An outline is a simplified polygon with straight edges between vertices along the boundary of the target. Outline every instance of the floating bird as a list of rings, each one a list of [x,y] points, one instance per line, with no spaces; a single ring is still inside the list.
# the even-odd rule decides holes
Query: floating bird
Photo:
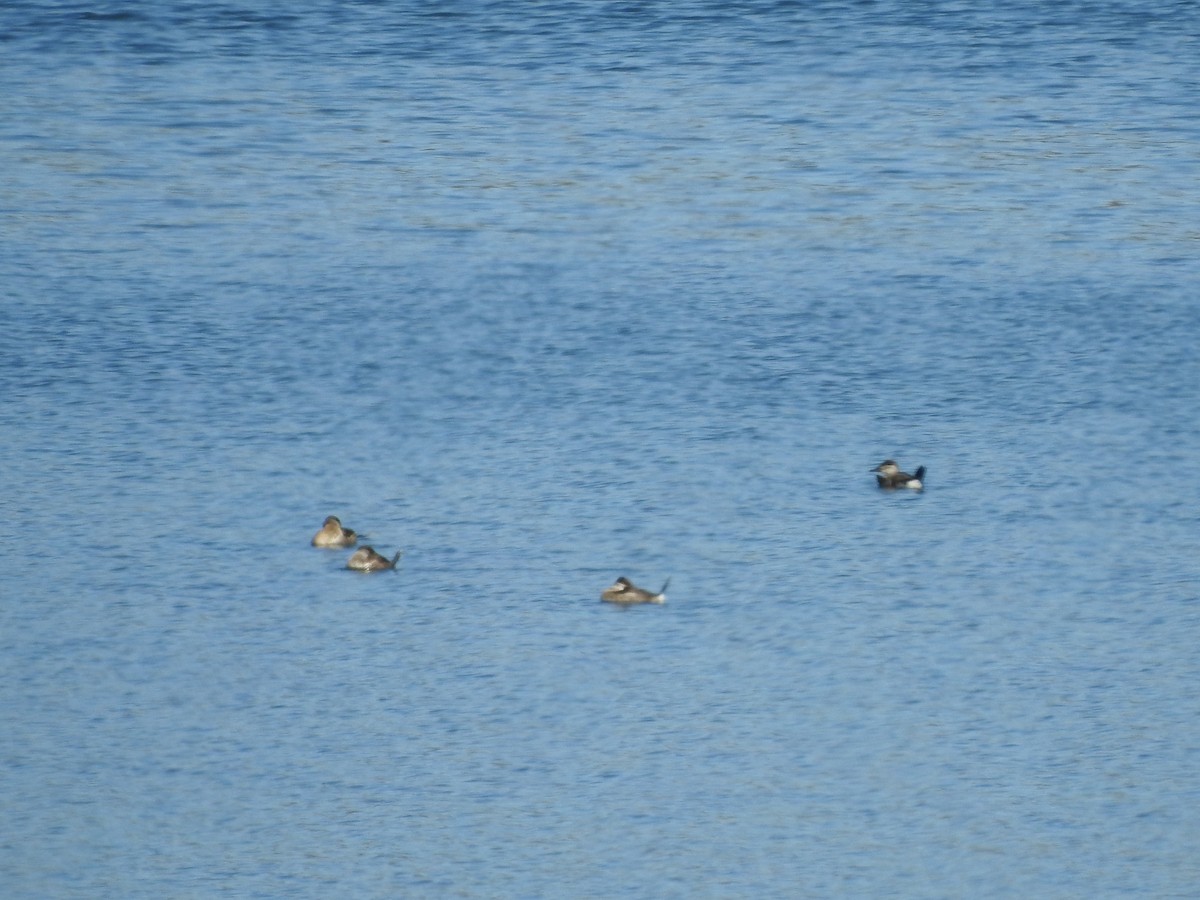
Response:
[[[665,603],[665,591],[670,581],[669,577],[657,594],[634,585],[626,577],[620,577],[612,586],[602,592],[601,597],[602,601],[628,605],[644,603],[661,604]]]
[[[881,488],[885,489],[906,488],[920,491],[923,487],[923,480],[926,470],[925,466],[919,467],[913,475],[900,471],[895,461],[888,459],[870,471],[876,473],[877,484]]]
[[[344,548],[352,546],[357,542],[358,536],[355,531],[343,527],[341,521],[335,516],[328,516],[324,521],[323,526],[314,536],[311,543],[314,547],[329,548]]]
[[[348,561],[347,568],[358,571],[371,572],[393,569],[401,555],[401,551],[397,551],[391,560],[376,552],[372,547],[364,546],[355,551]]]

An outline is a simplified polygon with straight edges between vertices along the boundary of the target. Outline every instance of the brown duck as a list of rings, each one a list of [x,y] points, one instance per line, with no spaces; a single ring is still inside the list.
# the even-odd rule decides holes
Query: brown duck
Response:
[[[314,547],[329,548],[344,548],[352,546],[357,542],[358,536],[356,532],[343,526],[338,517],[330,515],[326,518],[322,527],[314,536],[311,543]]]
[[[388,559],[375,551],[372,547],[364,546],[355,551],[348,561],[347,568],[358,571],[371,572],[393,569],[401,555],[400,551],[396,552],[392,559]]]

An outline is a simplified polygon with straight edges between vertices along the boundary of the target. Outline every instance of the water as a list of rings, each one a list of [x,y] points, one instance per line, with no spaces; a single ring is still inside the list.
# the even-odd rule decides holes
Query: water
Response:
[[[1200,877],[1199,488],[1190,471],[1200,432],[1198,13],[1192,4],[1009,4],[1000,10],[955,3],[397,4],[94,4],[14,2],[0,10],[0,506],[1,584],[0,887],[6,897],[1191,896]],[[361,577],[307,541],[331,512],[403,560],[399,572]],[[886,456],[930,470],[924,494],[881,495],[867,471]],[[653,588],[672,577],[667,605],[622,611],[597,600],[619,574]]]

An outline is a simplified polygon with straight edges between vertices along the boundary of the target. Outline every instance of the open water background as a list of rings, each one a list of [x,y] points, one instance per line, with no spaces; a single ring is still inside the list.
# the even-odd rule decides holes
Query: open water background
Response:
[[[8,2],[0,10],[0,885],[4,897],[1187,897],[1200,885],[1200,290],[1200,10],[1194,2],[457,3]],[[328,513],[404,556],[399,572],[361,577],[307,542]],[[672,576],[667,605],[620,611],[597,600],[619,574],[651,587]],[[930,470],[923,495],[883,495],[866,471],[886,456]]]

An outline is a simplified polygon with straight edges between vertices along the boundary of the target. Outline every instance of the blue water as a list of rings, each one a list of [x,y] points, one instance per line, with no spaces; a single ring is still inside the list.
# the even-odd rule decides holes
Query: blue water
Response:
[[[0,801],[0,892],[5,897],[1189,897],[1200,880],[1200,482],[1193,473],[1200,440],[1200,12],[1193,3],[539,3],[85,3],[16,1],[0,7]],[[397,572],[362,576],[308,541],[329,513],[403,559]],[[654,589],[671,577],[666,606],[620,610],[597,600],[618,574]],[[886,457],[929,469],[924,493],[883,494],[867,471]]]

